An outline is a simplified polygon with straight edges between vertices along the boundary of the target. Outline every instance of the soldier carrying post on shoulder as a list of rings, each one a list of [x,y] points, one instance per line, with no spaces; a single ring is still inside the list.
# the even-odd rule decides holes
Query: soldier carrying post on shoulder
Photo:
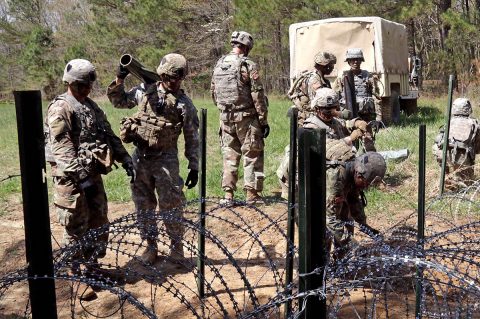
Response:
[[[154,211],[158,204],[159,212],[170,211],[175,217],[182,218],[182,211],[174,209],[181,207],[185,202],[185,197],[183,191],[183,181],[179,174],[178,145],[178,139],[183,130],[185,145],[185,155],[189,162],[188,166],[189,171],[185,184],[188,188],[194,187],[198,181],[199,121],[196,107],[180,87],[187,74],[188,69],[187,62],[184,56],[175,53],[171,53],[164,56],[157,69],[161,80],[157,82],[139,85],[126,92],[124,86],[124,79],[130,73],[126,68],[119,66],[116,79],[108,87],[107,94],[110,101],[117,108],[132,108],[138,105],[138,112],[133,116],[122,120],[121,137],[125,143],[133,142],[136,147],[132,155],[137,177],[131,185],[132,195],[140,228],[141,238],[147,242],[147,247],[141,257],[145,263],[155,263],[158,251],[157,239],[158,233],[158,227],[155,220],[145,213]],[[183,226],[177,222],[165,222],[167,233],[171,239],[170,248],[170,256],[175,259],[180,259],[184,258],[182,238],[184,231]]]
[[[347,50],[346,55],[346,61],[350,66],[350,70],[346,71],[339,77],[336,80],[333,87],[336,92],[341,96],[340,103],[343,109],[342,114],[342,118],[359,118],[369,123],[377,119],[381,119],[381,108],[378,97],[379,95],[378,78],[373,74],[365,70],[361,69],[361,63],[365,61],[362,50],[357,48],[352,48]],[[372,126],[367,125],[367,132],[362,139],[364,151],[375,151]],[[348,113],[348,117],[344,116]]]
[[[67,86],[67,92],[58,96],[49,104],[45,123],[46,149],[46,160],[50,163],[54,186],[54,203],[60,224],[65,227],[64,238],[65,243],[77,240],[83,236],[88,230],[108,225],[107,208],[107,199],[101,175],[110,172],[115,161],[122,163],[129,176],[134,177],[133,161],[119,139],[113,132],[105,114],[93,100],[88,97],[96,77],[95,67],[89,61],[81,59],[74,59],[67,63],[63,76],[63,81]],[[89,267],[96,264],[100,258],[105,256],[108,239],[108,231],[99,236],[97,242],[88,247],[82,247],[81,256],[73,256],[73,273],[79,273],[81,261],[88,262]],[[96,298],[96,292],[89,285],[80,297],[83,301]],[[100,271],[97,265],[92,267],[91,272]]]
[[[457,98],[452,105],[452,117],[450,121],[449,140],[447,154],[447,159],[446,174],[454,174],[447,181],[447,186],[454,189],[460,186],[466,187],[474,182],[474,167],[476,154],[480,152],[480,125],[477,119],[471,117],[472,111],[472,107],[470,101],[466,98]],[[439,134],[435,137],[435,142],[433,146],[433,153],[440,165],[442,165],[444,138],[444,128],[442,127]]]
[[[253,47],[253,38],[249,33],[242,31],[234,31],[231,36],[232,51],[218,60],[213,71],[211,90],[213,101],[220,111],[220,128],[219,132],[223,157],[222,189],[225,193],[223,203],[232,204],[238,178],[238,170],[241,158],[243,155],[244,181],[244,188],[246,192],[247,203],[262,203],[263,199],[260,194],[263,190],[264,172],[264,139],[268,137],[270,130],[267,117],[268,113],[268,104],[260,78],[259,69],[256,63],[247,56]]]

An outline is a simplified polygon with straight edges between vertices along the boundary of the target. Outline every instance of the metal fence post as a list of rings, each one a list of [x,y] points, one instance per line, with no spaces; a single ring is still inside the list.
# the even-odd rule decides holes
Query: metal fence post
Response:
[[[300,292],[306,292],[323,287],[323,272],[325,269],[327,258],[327,254],[325,245],[326,223],[326,200],[325,196],[326,192],[325,177],[326,172],[325,155],[325,147],[326,133],[323,129],[319,131],[299,129],[299,246],[299,274],[309,274],[300,278],[299,288]],[[313,296],[307,300],[302,318],[309,319],[321,319],[326,318],[326,300],[317,296]],[[310,274],[317,269],[322,270],[314,274]],[[303,299],[298,302],[302,303]]]
[[[21,172],[25,233],[26,258],[28,265],[29,286],[32,315],[34,319],[50,318],[57,319],[55,287],[51,237],[46,176],[41,95],[40,91],[14,91],[17,122],[19,152]]]
[[[440,178],[440,195],[444,194],[445,173],[446,169],[447,155],[449,135],[450,125],[451,113],[452,101],[453,89],[454,75],[449,75],[449,79],[448,100],[446,112],[446,117],[444,129],[444,137],[442,155],[441,173]]]
[[[206,205],[205,201],[206,195],[206,146],[207,124],[207,109],[201,109],[200,120],[200,164],[199,193],[200,197],[199,210],[199,224],[201,230],[205,230],[205,217]],[[204,299],[205,295],[204,279],[205,277],[205,262],[204,258],[205,254],[205,235],[203,231],[198,234],[198,252],[197,265],[198,269],[197,282],[199,297]]]
[[[426,127],[423,123],[419,128],[419,162],[418,185],[418,223],[417,246],[421,253],[417,258],[423,258],[425,231],[425,191],[426,157]],[[416,295],[416,319],[422,319],[421,307],[423,284],[422,286],[423,274],[423,270],[421,266],[417,266]]]
[[[289,168],[288,201],[287,237],[288,240],[286,250],[286,274],[285,285],[287,291],[291,292],[292,291],[288,288],[292,282],[293,278],[294,243],[295,237],[295,224],[294,220],[295,218],[296,194],[297,148],[297,131],[298,113],[293,111],[290,120],[290,149]],[[291,314],[291,301],[287,301],[285,304],[284,318],[289,318]]]

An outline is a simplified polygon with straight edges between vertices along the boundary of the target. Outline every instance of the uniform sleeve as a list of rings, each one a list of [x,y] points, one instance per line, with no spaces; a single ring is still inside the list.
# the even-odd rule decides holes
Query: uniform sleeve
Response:
[[[268,109],[265,95],[263,85],[260,79],[260,72],[257,64],[252,61],[248,59],[247,62],[247,69],[248,75],[250,82],[251,94],[254,104],[256,110],[258,114],[259,121],[262,126],[268,124]]]
[[[332,88],[339,96],[340,97],[343,93],[343,80],[342,76],[338,76],[335,80],[332,86]]]
[[[199,127],[199,121],[196,108],[191,101],[187,97],[187,103],[185,103],[183,110],[183,132],[185,143],[185,155],[189,162],[188,168],[192,170],[199,170],[199,135],[198,131]]]
[[[364,225],[366,224],[366,217],[364,209],[365,206],[361,198],[362,195],[359,191],[354,189],[350,193],[347,198],[347,201],[350,209],[350,213],[354,220],[358,223]]]
[[[322,83],[319,76],[315,74],[314,74],[307,78],[306,84],[308,96],[311,102],[313,100],[315,96],[316,90],[322,87]]]
[[[84,179],[88,177],[89,167],[80,161],[73,139],[72,132],[74,118],[73,111],[66,101],[58,100],[49,107],[47,113],[47,122],[50,133],[49,141],[53,158],[55,160],[57,172],[61,175],[65,175],[70,177],[77,181]]]
[[[128,163],[133,161],[123,145],[120,139],[113,131],[105,113],[101,111],[103,121],[106,135],[108,139],[109,145],[111,146],[113,154],[113,158],[114,160],[123,164]]]
[[[140,104],[140,100],[142,95],[143,95],[144,91],[141,85],[137,86],[133,88],[127,92],[125,92],[125,88],[123,83],[119,84],[116,84],[116,81],[112,81],[112,83],[108,86],[107,91],[107,96],[110,101],[115,108],[121,108],[125,109],[126,108],[130,109]]]
[[[339,166],[335,167],[327,168],[326,177],[327,177],[326,184],[326,195],[327,213],[338,216],[343,205],[346,200],[344,192],[345,188],[345,181],[344,172],[345,170],[343,166]]]

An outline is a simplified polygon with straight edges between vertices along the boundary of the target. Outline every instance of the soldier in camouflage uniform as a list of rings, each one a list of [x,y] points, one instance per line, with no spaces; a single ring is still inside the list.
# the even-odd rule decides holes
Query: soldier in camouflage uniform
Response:
[[[121,137],[124,142],[133,142],[136,147],[132,155],[136,174],[135,182],[131,186],[133,199],[137,213],[142,239],[147,240],[147,247],[141,257],[146,263],[153,263],[157,257],[158,249],[157,245],[158,227],[154,220],[149,219],[145,212],[153,212],[158,205],[160,212],[170,210],[177,218],[182,216],[181,210],[172,210],[183,205],[186,200],[182,190],[183,182],[179,174],[178,139],[182,131],[185,139],[185,155],[189,162],[188,166],[189,172],[185,184],[189,188],[195,187],[198,180],[198,166],[199,138],[198,134],[199,122],[196,109],[192,102],[180,87],[187,74],[188,69],[186,60],[182,55],[172,53],[166,55],[161,61],[157,69],[161,81],[150,84],[142,84],[125,92],[123,81],[128,74],[128,70],[120,66],[118,71],[116,80],[111,83],[107,91],[108,98],[116,108],[132,108],[138,105],[138,111],[134,116],[123,120],[121,130]],[[171,239],[170,254],[171,258],[180,259],[184,257],[182,240],[184,229],[179,223],[171,222],[165,222],[166,230]]]
[[[333,86],[334,90],[341,96],[340,103],[342,106],[342,118],[350,118],[352,115],[348,113],[345,107],[345,98],[344,88],[346,79],[351,76],[356,100],[354,101],[358,107],[358,117],[369,123],[373,120],[377,119],[381,120],[381,108],[378,97],[380,93],[378,85],[378,78],[373,74],[365,70],[361,70],[361,64],[364,60],[362,49],[353,48],[355,49],[348,49],[346,55],[346,61],[350,66],[350,70],[344,72],[341,76],[337,78]],[[367,132],[362,139],[364,151],[376,151],[374,144],[372,127],[369,125],[367,128]],[[344,116],[348,114],[348,117]]]
[[[101,175],[109,172],[114,161],[120,162],[126,170],[128,175],[134,176],[132,160],[119,139],[113,132],[104,112],[100,109],[96,103],[88,97],[96,77],[95,67],[88,60],[76,59],[67,63],[64,71],[63,80],[67,86],[67,92],[58,96],[49,104],[45,123],[46,149],[46,160],[50,163],[54,186],[54,203],[60,224],[65,227],[64,242],[68,243],[83,236],[88,230],[108,225],[107,210],[107,199]],[[104,232],[91,247],[83,247],[82,256],[73,256],[74,262],[74,271],[78,269],[78,260],[88,260],[90,264],[95,264],[98,258],[105,256],[108,237],[108,233]],[[81,298],[88,299],[95,297],[95,292],[90,288],[83,293]]]
[[[367,225],[364,209],[367,203],[365,196],[363,192],[372,184],[383,179],[386,169],[386,165],[385,161],[381,155],[375,152],[367,152],[355,158],[355,154],[351,153],[348,161],[345,156],[351,152],[351,148],[347,145],[341,145],[344,141],[338,140],[333,143],[327,143],[327,182],[327,199],[326,203],[327,207],[327,227],[332,232],[334,245],[337,253],[336,257],[340,259],[346,250],[337,249],[341,247],[347,249],[353,235],[353,226],[345,224],[353,220],[357,222],[372,235],[379,234],[376,230]]]
[[[303,127],[307,129],[326,129],[327,139],[337,140],[342,139],[352,148],[355,141],[365,135],[367,123],[360,119],[354,119],[346,121],[335,117],[339,115],[338,109],[339,105],[337,93],[329,88],[321,88],[316,90],[315,95],[311,103],[311,108],[315,113],[304,121]],[[282,197],[286,198],[288,190],[288,173],[289,157],[285,157],[277,171],[282,188]]]
[[[238,177],[238,169],[241,157],[243,154],[244,180],[244,189],[246,190],[248,203],[261,203],[263,200],[259,193],[263,190],[264,171],[264,140],[268,135],[270,130],[267,118],[267,101],[260,79],[258,66],[247,56],[253,47],[253,37],[245,31],[234,31],[231,37],[232,51],[218,60],[213,72],[211,87],[213,101],[220,111],[220,136],[223,158],[223,165],[222,188],[225,193],[224,203],[232,203]]]
[[[302,72],[293,83],[288,93],[288,97],[293,101],[294,107],[299,110],[298,117],[298,124],[300,128],[303,124],[303,121],[311,115],[315,115],[315,111],[311,107],[311,102],[315,95],[316,90],[323,87],[326,88],[331,88],[330,81],[324,77],[330,74],[334,68],[336,61],[335,55],[326,51],[317,53],[314,58],[314,66],[315,70]]]
[[[472,107],[470,101],[465,98],[457,98],[452,105],[452,117],[450,121],[449,140],[449,147],[447,153],[447,160],[446,173],[454,173],[451,177],[446,180],[448,187],[454,189],[460,186],[464,187],[470,185],[474,179],[474,167],[476,154],[480,152],[480,125],[477,119],[470,117],[472,113]],[[444,131],[443,126],[440,132],[435,139],[433,147],[433,153],[441,166],[443,155]]]

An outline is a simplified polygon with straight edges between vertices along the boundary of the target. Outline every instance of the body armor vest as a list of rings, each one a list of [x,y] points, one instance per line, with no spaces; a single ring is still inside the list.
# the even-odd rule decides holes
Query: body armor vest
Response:
[[[241,70],[242,66],[247,65],[247,58],[234,54],[229,54],[222,57],[217,63],[213,72],[214,93],[216,98],[217,107],[222,111],[238,111],[253,107],[253,105],[250,86],[242,82],[242,77]]]
[[[174,97],[171,93],[167,93],[159,91],[156,83],[149,86],[146,91],[139,112],[134,115],[134,119],[137,123],[136,136],[133,143],[142,148],[150,148],[164,151],[177,148],[178,137],[181,133],[183,121],[182,111],[177,108],[179,103],[178,98]]]

